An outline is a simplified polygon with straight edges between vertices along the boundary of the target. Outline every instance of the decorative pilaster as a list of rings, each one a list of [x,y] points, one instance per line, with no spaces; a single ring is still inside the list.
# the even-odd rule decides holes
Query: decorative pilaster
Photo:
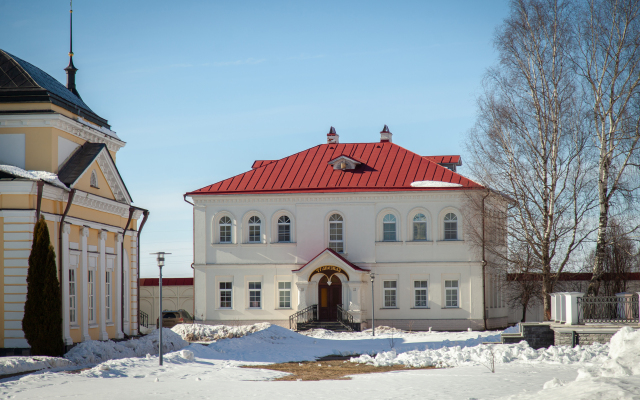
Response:
[[[119,233],[116,236],[116,266],[114,283],[116,290],[115,296],[116,298],[116,304],[114,316],[115,316],[116,336],[117,340],[125,337],[122,331],[122,249],[123,235]]]
[[[303,281],[305,282],[296,282],[296,285],[298,289],[298,305],[297,307],[298,311],[302,310],[308,306],[307,303],[307,291],[309,283],[310,282]]]
[[[69,255],[69,240],[70,226],[68,223],[64,223],[62,229],[62,248],[58,250],[62,253],[62,266],[60,266],[62,273],[62,295],[63,317],[63,333],[65,344],[70,345],[74,343],[70,335],[70,323],[69,300],[69,266],[70,262]]]
[[[89,320],[88,309],[88,253],[88,246],[87,242],[89,234],[89,228],[83,227],[81,232],[82,260],[82,274],[81,278],[82,286],[82,339],[84,341],[92,340],[89,334],[89,328],[88,324]]]
[[[100,289],[99,296],[100,311],[99,314],[99,340],[108,340],[108,335],[106,331],[106,247],[107,231],[101,230],[99,237],[99,255],[98,272]]]

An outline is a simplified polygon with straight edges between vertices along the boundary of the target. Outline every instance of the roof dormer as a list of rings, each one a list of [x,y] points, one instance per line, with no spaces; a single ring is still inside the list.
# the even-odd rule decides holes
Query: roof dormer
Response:
[[[356,169],[358,165],[362,164],[361,162],[350,157],[345,155],[341,155],[335,158],[328,162],[328,164],[332,165],[335,170],[352,170]]]

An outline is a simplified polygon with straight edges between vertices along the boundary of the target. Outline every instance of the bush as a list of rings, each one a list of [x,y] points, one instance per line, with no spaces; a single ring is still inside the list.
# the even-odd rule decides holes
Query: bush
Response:
[[[55,252],[50,240],[49,231],[45,221],[42,217],[36,224],[34,230],[34,238],[29,261],[27,280],[28,288],[22,325],[25,337],[30,346],[32,355],[60,356],[63,354],[62,317],[61,296],[59,282],[57,277],[56,258]]]

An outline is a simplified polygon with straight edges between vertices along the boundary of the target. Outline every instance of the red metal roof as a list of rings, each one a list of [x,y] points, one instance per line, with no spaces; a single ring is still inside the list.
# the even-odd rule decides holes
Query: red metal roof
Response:
[[[412,191],[478,189],[483,187],[459,174],[450,170],[427,158],[416,154],[390,142],[381,143],[356,143],[322,144],[284,158],[272,161],[259,160],[255,162],[252,170],[188,193],[187,195],[213,195],[217,194],[313,192]],[[342,155],[347,156],[362,162],[355,170],[335,170],[328,162]],[[413,181],[439,181],[460,184],[461,187],[436,188],[420,187],[414,188],[410,186]],[[455,161],[455,156],[445,156]]]
[[[267,164],[271,163],[278,160],[257,160],[253,162],[252,169],[255,169],[264,165]]]
[[[458,155],[449,155],[447,156],[424,156],[424,158],[437,163],[440,164],[454,164],[458,166],[462,165],[461,161],[461,157]]]
[[[163,278],[163,286],[193,286],[193,277],[189,278]],[[140,278],[140,286],[159,286],[159,278]]]
[[[352,263],[345,258],[340,254],[333,250],[329,248],[325,248],[327,249],[322,250],[319,254],[315,256],[310,260],[298,269],[292,270],[294,272],[300,271],[301,270],[320,256],[325,252],[328,251],[354,269],[360,271],[367,272],[371,272],[368,270],[366,270]]]

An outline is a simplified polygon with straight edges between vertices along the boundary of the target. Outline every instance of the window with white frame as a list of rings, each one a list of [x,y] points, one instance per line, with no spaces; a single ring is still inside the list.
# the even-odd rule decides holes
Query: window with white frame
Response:
[[[95,170],[92,170],[90,178],[90,186],[94,188],[99,188],[98,183],[98,179],[97,174]]]
[[[279,300],[279,308],[291,308],[291,282],[278,282]]]
[[[95,323],[95,270],[88,270],[87,278],[88,284],[88,313],[90,323]]]
[[[227,216],[223,216],[219,222],[219,243],[232,243],[232,223],[231,218]]]
[[[427,240],[427,220],[425,215],[421,213],[417,213],[413,218],[413,241],[423,241]]]
[[[261,282],[248,282],[249,290],[249,308],[261,308]]]
[[[445,307],[450,308],[459,308],[459,301],[458,297],[459,293],[459,280],[445,280]]]
[[[392,214],[386,214],[383,219],[383,241],[396,241],[396,217]]]
[[[388,307],[393,308],[397,306],[397,301],[396,303],[397,295],[397,281],[383,281],[384,307]]]
[[[232,308],[232,282],[219,282],[220,300],[220,308]]]
[[[112,318],[112,308],[111,303],[112,295],[111,297],[112,289],[112,271],[106,271],[105,280],[105,292],[106,290],[105,298],[105,302],[106,320],[111,322]]]
[[[69,269],[69,309],[70,323],[74,324],[77,322],[76,313],[77,308],[76,303],[76,269]]]
[[[447,213],[444,218],[444,240],[458,240],[458,227],[457,218],[456,214],[452,213]]]
[[[261,219],[257,216],[251,216],[248,221],[249,229],[249,243],[261,243]]]
[[[428,308],[428,281],[424,280],[425,281],[414,281],[414,307],[419,308]]]
[[[343,224],[344,222],[342,216],[338,214],[332,214],[329,219],[329,248],[339,253],[344,252],[344,245]]]
[[[278,242],[291,242],[291,222],[289,217],[285,215],[278,217],[277,227],[278,225]]]

